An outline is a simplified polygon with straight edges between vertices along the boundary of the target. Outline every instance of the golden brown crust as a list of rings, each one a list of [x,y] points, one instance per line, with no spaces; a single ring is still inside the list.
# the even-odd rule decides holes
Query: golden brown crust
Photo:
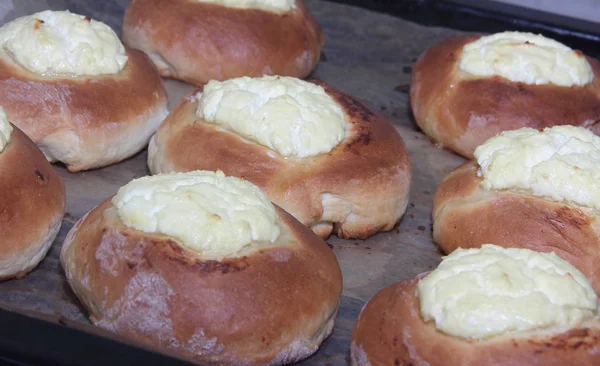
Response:
[[[600,133],[600,126],[595,125],[600,119],[600,62],[592,58],[587,58],[595,75],[591,83],[584,86],[565,87],[553,85],[532,85],[511,81],[500,77],[482,78],[470,77],[458,69],[458,62],[464,45],[481,37],[481,35],[461,35],[451,37],[428,49],[419,58],[414,65],[411,78],[411,104],[415,120],[423,132],[444,146],[467,158],[472,158],[475,148],[490,138],[503,131],[529,127],[538,129],[565,124],[587,127],[596,133]]]
[[[480,187],[481,178],[477,176],[477,166],[475,162],[470,162],[458,168],[442,180],[435,196],[433,212],[433,239],[445,253],[450,253],[459,247],[468,248],[477,248],[486,243],[509,247],[525,248],[542,252],[554,252],[584,273],[591,281],[596,292],[600,292],[600,225],[597,214],[590,209],[569,204],[551,201],[523,193],[507,191],[489,191]]]
[[[561,365],[594,365],[600,363],[600,324],[597,320],[583,327],[555,335],[533,335],[524,337],[504,336],[493,338],[487,341],[467,341],[438,331],[432,322],[425,323],[420,315],[419,300],[415,293],[420,276],[393,285],[382,290],[371,299],[363,309],[354,328],[351,347],[351,359],[353,365],[428,365],[432,366],[473,365],[538,365],[542,366]]]
[[[150,142],[149,151],[149,166],[152,173],[200,170],[222,170],[225,174],[244,178],[259,186],[271,200],[292,214],[302,223],[310,227],[319,235],[325,237],[333,232],[342,237],[365,238],[379,231],[391,230],[404,213],[407,205],[411,173],[408,154],[403,141],[391,123],[381,114],[374,111],[358,100],[325,84],[319,84],[342,106],[350,126],[349,136],[329,153],[307,158],[283,158],[275,152],[258,144],[245,142],[237,135],[217,128],[212,124],[197,122],[196,110],[197,102],[193,97],[186,98],[171,112]]]
[[[33,142],[22,132],[14,126],[10,142],[0,154],[0,279],[6,279],[16,277],[21,277],[35,267],[44,256],[58,232],[65,208],[65,189],[62,181]]]
[[[219,5],[188,0],[133,0],[127,9],[123,24],[122,37],[125,44],[144,51],[153,59],[162,76],[183,80],[196,85],[202,85],[210,80],[222,80],[243,76],[282,75],[303,78],[309,75],[318,62],[323,42],[321,28],[302,0],[296,0],[297,9],[280,14],[259,10],[231,8]]]
[[[341,271],[333,254],[324,242],[277,206],[277,211],[282,229],[281,247],[264,249],[239,258],[225,259],[221,261],[203,260],[195,254],[184,249],[167,237],[142,233],[125,227],[116,215],[111,219],[111,203],[108,199],[79,221],[66,238],[61,255],[61,260],[71,287],[90,313],[90,317],[95,324],[135,341],[162,349],[174,350],[182,356],[200,362],[224,364],[281,364],[298,360],[312,354],[331,331],[342,290]]]
[[[136,50],[127,50],[129,58],[125,68],[119,74],[89,77],[57,78],[45,77],[29,72],[7,58],[0,58],[0,99],[9,119],[25,132],[42,150],[51,161],[62,161],[71,172],[99,167],[118,162],[134,154],[143,148],[166,114],[166,94],[159,75],[147,56]]]

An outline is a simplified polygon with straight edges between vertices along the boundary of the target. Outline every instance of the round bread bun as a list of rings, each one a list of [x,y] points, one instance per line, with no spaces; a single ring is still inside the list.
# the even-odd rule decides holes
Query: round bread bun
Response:
[[[534,334],[524,337],[515,337],[508,334],[481,341],[470,341],[438,331],[432,322],[425,322],[420,314],[419,298],[416,294],[417,285],[426,273],[413,278],[390,286],[377,293],[362,310],[354,329],[351,346],[351,364],[356,366],[379,365],[429,365],[433,366],[470,365],[537,365],[541,366],[560,365],[591,365],[600,363],[600,355],[597,351],[600,337],[600,324],[597,320],[582,327],[554,335]]]
[[[158,68],[162,76],[182,80],[199,86],[211,80],[222,80],[243,76],[282,75],[304,78],[317,66],[323,44],[321,28],[302,0],[295,0],[295,8],[285,12],[275,12],[256,9],[245,9],[192,0],[132,0],[126,10],[122,32],[122,39],[127,46],[145,51]]]
[[[254,247],[240,256],[212,259],[188,249],[172,236],[135,230],[125,225],[110,198],[100,204],[79,221],[68,234],[61,252],[61,261],[72,289],[89,313],[94,324],[132,340],[159,350],[172,351],[182,357],[202,364],[235,365],[278,365],[295,362],[312,354],[332,331],[342,290],[341,272],[335,257],[325,242],[280,208],[274,206],[275,220],[281,231],[278,238],[267,247]],[[215,204],[219,206],[217,193]]]
[[[412,70],[410,95],[412,109],[417,125],[430,137],[443,147],[447,148],[467,158],[472,158],[476,147],[502,131],[528,127],[539,129],[552,126],[565,124],[586,127],[598,134],[600,129],[596,122],[600,119],[600,62],[590,57],[586,58],[593,72],[593,81],[583,86],[561,86],[553,84],[536,85],[513,81],[499,76],[487,77],[474,77],[459,69],[458,64],[465,45],[479,39],[483,35],[459,35],[451,37],[428,49],[418,58]]]
[[[14,125],[10,141],[0,153],[0,280],[22,277],[36,267],[45,256],[59,231],[65,210],[65,188],[60,178],[55,172],[35,144],[21,131]]]
[[[382,115],[355,98],[321,82],[312,82],[324,88],[325,92],[341,109],[347,128],[345,138],[328,152],[306,157],[284,157],[274,150],[241,137],[237,134],[211,123],[204,123],[196,114],[198,99],[193,96],[183,99],[163,122],[150,142],[148,162],[151,173],[181,172],[197,170],[221,170],[227,175],[241,177],[259,186],[275,204],[280,206],[321,237],[326,237],[333,233],[342,238],[366,238],[380,231],[392,230],[407,208],[411,172],[408,153],[402,139],[392,124]]]
[[[552,251],[584,273],[591,281],[597,293],[600,293],[600,269],[597,264],[600,259],[600,221],[596,210],[572,203],[558,202],[535,196],[525,191],[511,190],[488,190],[480,186],[483,178],[477,175],[479,167],[476,162],[468,162],[454,170],[443,179],[435,195],[433,209],[433,240],[447,254],[458,248],[478,248],[484,243],[494,242],[505,247],[527,248],[535,251],[546,252]]]
[[[40,148],[50,162],[62,162],[72,172],[101,167],[121,161],[135,154],[146,146],[150,137],[167,114],[167,100],[160,76],[149,58],[141,51],[126,49],[127,62],[122,70],[116,74],[84,75],[39,74],[31,71],[17,63],[7,52],[0,52],[0,99],[10,120],[27,134]]]

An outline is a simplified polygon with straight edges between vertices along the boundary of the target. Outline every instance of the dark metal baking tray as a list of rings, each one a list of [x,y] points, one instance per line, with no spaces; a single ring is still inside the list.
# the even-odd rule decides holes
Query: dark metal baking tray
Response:
[[[508,29],[529,30],[555,37],[589,54],[598,55],[598,36],[592,26],[582,29],[568,19],[558,19],[554,16],[504,7],[486,9],[469,0],[442,1],[406,0],[402,1],[358,0],[337,1],[364,6],[358,7],[317,0],[307,0],[308,4],[323,27],[326,41],[323,59],[313,76],[357,96],[387,116],[403,137],[411,155],[413,178],[409,208],[399,226],[390,232],[378,234],[367,240],[342,240],[332,236],[327,240],[341,265],[344,277],[344,291],[334,333],[316,354],[302,363],[308,365],[346,365],[353,324],[364,303],[383,287],[434,268],[440,260],[440,254],[431,239],[431,209],[433,193],[442,177],[465,160],[449,152],[437,148],[414,126],[408,102],[408,88],[412,63],[428,47],[451,35],[465,31],[492,32]],[[179,365],[185,362],[130,344],[91,325],[66,283],[58,258],[63,239],[76,220],[131,179],[148,174],[145,162],[146,151],[114,166],[87,172],[71,174],[61,167],[55,167],[67,185],[67,210],[61,231],[48,256],[37,269],[23,279],[0,282],[0,363],[20,365]],[[118,31],[127,0],[0,0],[0,19],[4,22],[19,16],[46,9],[67,9],[104,21]],[[193,87],[176,81],[166,81],[170,108]]]

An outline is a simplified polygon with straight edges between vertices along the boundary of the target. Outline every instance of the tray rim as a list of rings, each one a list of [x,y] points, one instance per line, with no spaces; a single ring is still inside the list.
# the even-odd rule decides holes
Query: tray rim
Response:
[[[0,363],[11,365],[72,365],[143,364],[147,366],[154,365],[191,365],[190,362],[153,351],[140,345],[128,342],[117,336],[92,326],[34,311],[27,311],[2,305],[0,311]],[[496,32],[506,28],[541,33],[573,46],[596,58],[600,58],[600,24],[493,1],[486,5],[474,0],[325,0],[332,2],[354,5],[367,9],[381,12],[419,24],[429,26],[440,26],[465,31]],[[573,22],[579,22],[582,28]]]

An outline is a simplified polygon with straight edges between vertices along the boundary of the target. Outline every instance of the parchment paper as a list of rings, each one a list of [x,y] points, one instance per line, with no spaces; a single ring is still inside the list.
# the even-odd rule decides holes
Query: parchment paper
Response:
[[[414,126],[408,102],[408,87],[412,63],[426,48],[457,32],[453,30],[421,26],[393,17],[348,6],[316,0],[306,2],[322,25],[326,39],[324,53],[326,58],[322,60],[313,76],[362,99],[386,115],[402,135],[410,153],[413,172],[410,203],[405,216],[397,228],[390,232],[378,234],[366,240],[342,240],[334,236],[327,240],[341,264],[344,278],[344,292],[334,334],[323,344],[320,350],[302,364],[346,365],[352,328],[360,310],[366,301],[378,291],[388,285],[434,268],[440,260],[440,254],[431,239],[431,214],[432,198],[438,184],[444,175],[463,162],[462,158],[436,147]],[[81,216],[132,179],[148,174],[145,150],[134,157],[119,164],[97,170],[72,174],[59,165],[54,166],[67,186],[67,210],[60,233],[51,250],[40,266],[24,279],[0,282],[0,306],[26,310],[30,315],[42,314],[72,321],[85,330],[93,328],[66,283],[58,258],[61,246],[67,232]],[[119,32],[127,0],[0,0],[0,24],[16,17],[47,9],[60,10],[67,9],[105,22]],[[193,88],[181,82],[166,80],[170,109]]]

